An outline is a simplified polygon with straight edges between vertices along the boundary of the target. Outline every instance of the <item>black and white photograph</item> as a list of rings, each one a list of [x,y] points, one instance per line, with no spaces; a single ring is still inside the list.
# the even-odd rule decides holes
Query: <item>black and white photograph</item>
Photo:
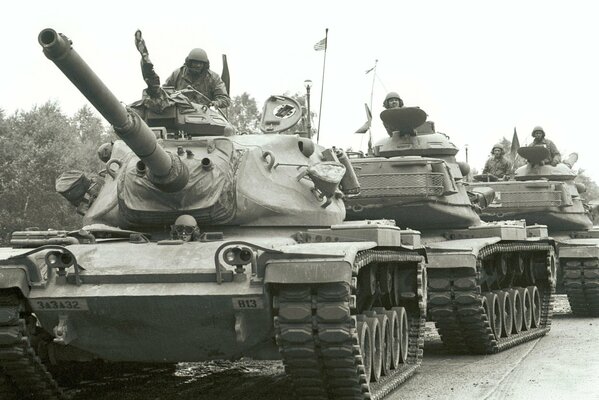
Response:
[[[234,0],[207,2],[33,0],[4,4],[0,26],[3,58],[0,68],[0,400],[533,400],[599,399],[599,125],[595,117],[599,103],[599,8],[591,1],[374,0],[369,2]]]

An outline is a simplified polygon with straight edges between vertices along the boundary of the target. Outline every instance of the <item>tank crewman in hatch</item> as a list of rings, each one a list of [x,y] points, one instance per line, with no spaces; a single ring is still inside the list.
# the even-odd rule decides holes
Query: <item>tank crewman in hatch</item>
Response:
[[[206,52],[200,48],[193,48],[185,60],[185,64],[173,72],[167,79],[164,86],[172,86],[177,90],[184,89],[190,86],[207,97],[211,105],[221,108],[225,108],[230,106],[231,102],[224,83],[218,74],[210,70],[210,63]],[[207,100],[201,97],[203,96],[191,94],[187,96],[193,101],[202,104],[206,104]]]
[[[533,130],[531,135],[532,135],[534,139],[532,145],[533,146],[542,146],[546,147],[549,151],[549,157],[542,162],[545,164],[550,164],[554,166],[561,162],[561,155],[556,146],[551,140],[545,138],[545,132],[541,126],[536,126]]]
[[[181,240],[185,242],[194,241],[198,239],[200,233],[197,222],[193,216],[187,214],[183,214],[178,217],[175,222],[171,227],[171,239],[176,240]]]
[[[398,108],[402,108],[404,105],[403,101],[397,92],[389,92],[386,96],[383,103],[383,107],[386,109]],[[389,135],[392,135],[393,130],[392,127],[384,123],[383,124]]]
[[[492,157],[487,160],[482,173],[487,174],[493,175],[500,179],[507,179],[512,172],[512,168],[511,164],[504,156],[505,152],[501,144],[497,144],[493,146],[491,153]]]

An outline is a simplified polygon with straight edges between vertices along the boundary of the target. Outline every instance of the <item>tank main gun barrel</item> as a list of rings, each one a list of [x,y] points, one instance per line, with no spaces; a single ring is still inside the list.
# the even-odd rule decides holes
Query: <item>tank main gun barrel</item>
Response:
[[[167,192],[176,192],[182,189],[188,182],[189,174],[187,167],[177,156],[166,151],[158,145],[155,134],[139,116],[122,105],[94,72],[72,47],[72,43],[66,36],[48,28],[41,31],[38,40],[46,57],[52,61],[92,104],[114,128],[117,134],[148,167],[147,177],[158,188]]]

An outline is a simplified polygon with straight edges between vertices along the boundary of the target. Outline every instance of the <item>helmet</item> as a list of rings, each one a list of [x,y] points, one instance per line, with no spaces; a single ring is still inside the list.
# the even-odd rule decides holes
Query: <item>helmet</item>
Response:
[[[100,146],[97,151],[98,157],[99,157],[101,161],[106,162],[110,160],[113,146],[113,142],[108,142],[110,143],[105,143]]]
[[[505,151],[503,147],[500,143],[495,144],[492,148],[491,153],[492,155],[493,153],[493,151],[497,148],[501,150],[502,154],[506,153],[505,152]]]
[[[207,63],[208,65],[209,61],[207,54],[203,49],[199,48],[193,48],[188,55],[185,60],[186,63],[191,60]]]
[[[534,138],[534,134],[537,130],[538,131],[542,132],[543,136],[544,137],[545,137],[545,133],[542,127],[540,126],[535,126],[532,131],[531,136],[533,136]]]
[[[401,108],[403,106],[403,102],[398,93],[396,92],[389,92],[386,96],[383,103],[383,107],[385,108],[389,108],[389,100],[395,98],[399,99]]]
[[[175,223],[171,228],[171,232],[173,239],[177,239],[185,241],[193,241],[199,232],[199,230],[196,219],[189,214],[185,214],[180,216],[176,219]]]

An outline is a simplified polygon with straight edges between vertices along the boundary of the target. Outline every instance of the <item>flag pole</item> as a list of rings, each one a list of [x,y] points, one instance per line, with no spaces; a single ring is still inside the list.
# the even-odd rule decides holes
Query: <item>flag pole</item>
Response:
[[[326,61],[326,57],[328,45],[328,28],[326,28],[325,33],[325,46],[324,50],[323,71],[322,75],[321,92],[320,98],[319,113],[318,123],[317,134],[317,144],[319,143],[320,123],[321,123],[322,111],[323,92],[324,86],[325,73]]]
[[[373,78],[371,87],[370,108],[372,111],[373,107],[373,94],[375,81],[376,73],[376,68],[378,63],[378,59],[375,59],[375,64],[372,70],[373,70]],[[369,134],[368,147],[368,154],[371,154],[372,150],[372,138],[371,127],[369,127],[368,134]]]

